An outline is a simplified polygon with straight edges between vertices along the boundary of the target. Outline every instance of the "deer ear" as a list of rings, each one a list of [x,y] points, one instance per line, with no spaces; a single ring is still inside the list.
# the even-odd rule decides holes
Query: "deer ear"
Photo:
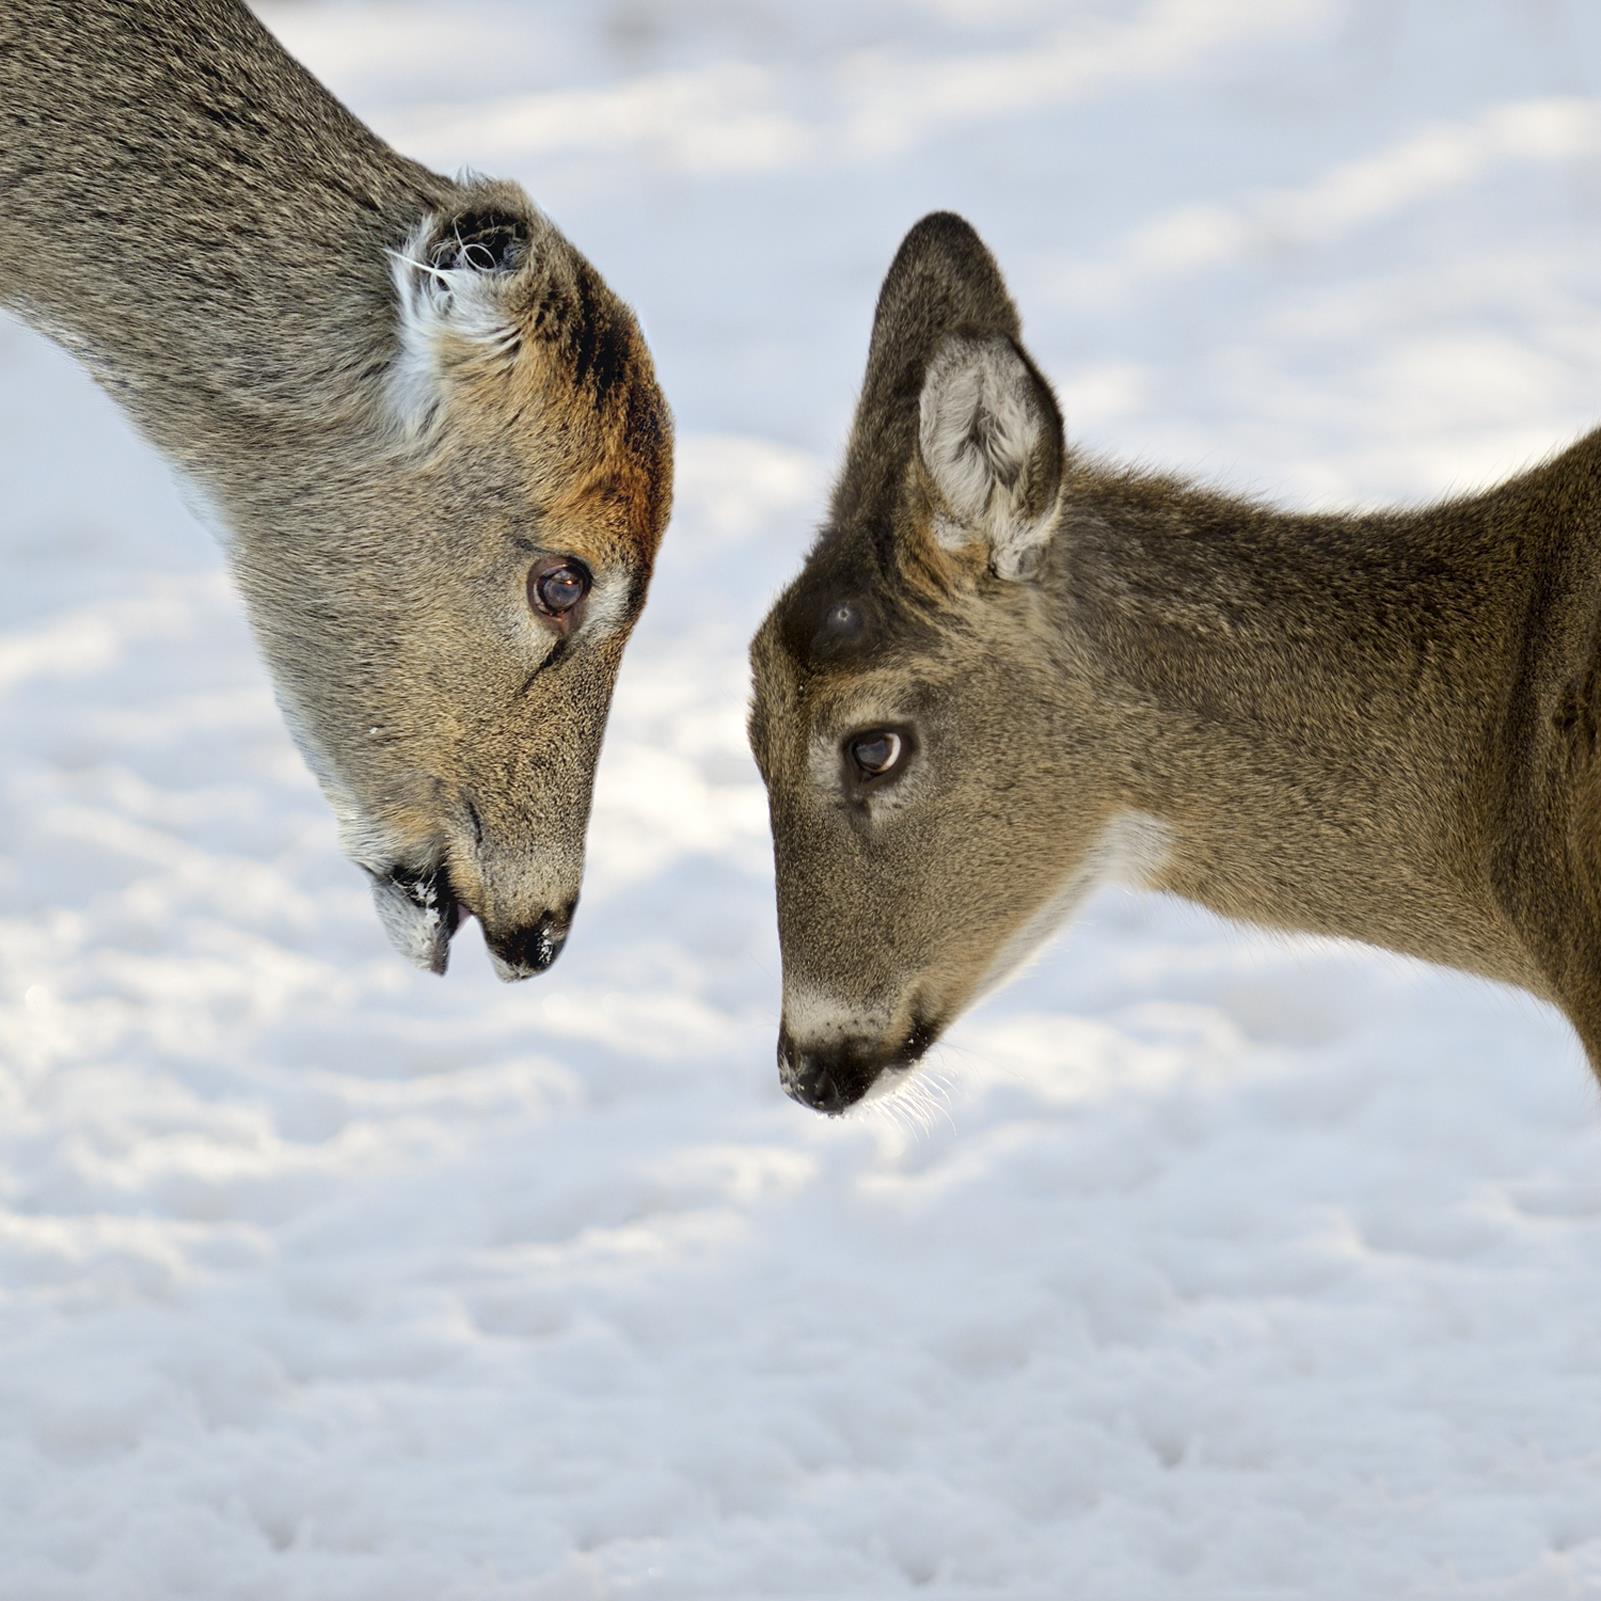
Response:
[[[904,238],[884,279],[875,311],[866,371],[857,414],[858,427],[870,430],[903,408],[940,337],[954,330],[1017,337],[1020,327],[1018,315],[995,260],[971,225],[952,213],[934,213],[916,224]]]
[[[517,270],[527,256],[530,230],[524,217],[492,207],[469,209],[434,226],[429,247],[429,265],[437,270],[483,275],[502,274]]]
[[[920,397],[918,443],[921,460],[937,497],[935,535],[944,548],[956,550],[983,541],[991,569],[1004,579],[1027,579],[1036,574],[1059,518],[1065,448],[1061,415],[1051,390],[1011,336],[981,337],[955,334],[940,339],[929,360]]]
[[[532,205],[509,185],[496,185],[488,196],[469,196],[453,211],[426,216],[401,248],[390,253],[397,298],[399,351],[391,373],[390,398],[407,432],[424,432],[437,414],[442,396],[440,380],[448,356],[510,358],[519,345],[514,289],[534,260]]]
[[[934,502],[933,534],[947,550],[982,552],[984,561],[999,576],[1017,580],[1034,572],[1056,522],[1065,453],[1060,413],[1050,390],[1021,349],[1019,316],[993,257],[970,225],[951,213],[935,213],[916,224],[900,246],[880,292],[865,375],[846,459],[830,508],[835,524],[874,526],[884,502],[901,494],[909,462]]]

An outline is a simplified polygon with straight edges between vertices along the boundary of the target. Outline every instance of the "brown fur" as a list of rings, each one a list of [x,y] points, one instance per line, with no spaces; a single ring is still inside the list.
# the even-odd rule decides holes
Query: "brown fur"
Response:
[[[516,185],[445,179],[396,154],[340,106],[234,0],[11,0],[0,12],[0,298],[78,355],[192,483],[229,531],[231,559],[288,718],[338,813],[347,850],[376,877],[381,907],[434,931],[411,954],[440,969],[459,903],[479,914],[507,977],[543,965],[527,949],[553,954],[578,890],[592,779],[621,650],[643,597],[671,501],[671,422],[634,318]],[[540,552],[580,558],[610,599],[610,627],[584,621],[558,642],[527,605],[527,569]],[[497,330],[491,340],[457,324],[470,297],[454,292],[409,386],[399,279],[427,290],[464,261]]]
[[[780,1057],[790,1092],[829,1111],[860,1097],[886,1069],[904,1068],[974,998],[996,954],[1086,866],[1114,817],[1147,817],[1166,847],[1142,881],[1256,925],[1354,938],[1519,985],[1562,1008],[1601,1067],[1601,780],[1597,720],[1601,640],[1601,432],[1491,491],[1412,511],[1300,517],[1161,477],[1104,466],[1064,448],[1054,399],[1036,374],[1032,402],[1044,428],[1028,469],[1060,492],[1032,577],[1000,578],[985,537],[938,538],[949,510],[918,446],[918,401],[932,356],[955,329],[1005,345],[1017,337],[1016,313],[983,246],[959,218],[933,217],[912,230],[882,294],[855,432],[823,536],[755,639],[752,743],[770,788],[787,1003]],[[919,749],[902,777],[865,807],[818,760],[858,730],[899,722],[914,728]],[[845,599],[868,623],[844,640],[825,625]]]

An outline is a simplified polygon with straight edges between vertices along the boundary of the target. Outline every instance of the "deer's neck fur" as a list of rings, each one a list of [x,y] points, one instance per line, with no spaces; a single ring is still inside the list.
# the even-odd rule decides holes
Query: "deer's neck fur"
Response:
[[[1120,802],[1164,821],[1171,847],[1155,884],[1229,916],[1269,926],[1352,937],[1552,993],[1548,964],[1526,928],[1551,846],[1586,806],[1596,738],[1595,677],[1601,642],[1601,432],[1549,462],[1487,493],[1412,512],[1356,516],[1285,516],[1233,498],[1075,464],[1067,488],[1068,512],[1049,584],[1067,671],[1089,679],[1092,701],[1105,708]]]
[[[392,352],[394,322],[387,250],[397,246],[450,185],[386,147],[285,54],[244,6],[228,0],[191,0],[185,5],[12,0],[0,10],[0,299],[74,351],[176,464],[205,479],[227,478],[229,461],[243,457],[259,479],[267,443],[279,445],[290,471],[296,437],[342,423],[366,405]]]

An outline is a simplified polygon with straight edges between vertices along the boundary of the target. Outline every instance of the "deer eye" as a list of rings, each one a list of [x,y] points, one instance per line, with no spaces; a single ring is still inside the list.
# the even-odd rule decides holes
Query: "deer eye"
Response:
[[[890,729],[875,729],[854,735],[846,743],[846,753],[853,777],[861,784],[880,782],[894,776],[903,766],[910,753],[911,741],[903,732]]]
[[[536,566],[529,575],[528,587],[530,603],[536,612],[563,623],[587,595],[592,583],[591,575],[582,564],[571,560],[558,560]]]

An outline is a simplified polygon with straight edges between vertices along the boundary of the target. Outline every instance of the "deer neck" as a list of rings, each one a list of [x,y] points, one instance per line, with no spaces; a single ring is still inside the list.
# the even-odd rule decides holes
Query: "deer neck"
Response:
[[[385,147],[284,52],[244,6],[213,0],[139,7],[55,6],[40,0],[14,0],[0,26],[0,92],[14,121],[0,154],[0,298],[80,357],[155,443],[193,477],[226,483],[232,462],[251,464],[239,477],[259,479],[275,449],[289,472],[299,444],[352,418],[371,397],[394,340],[388,250],[396,247],[448,185]]]
[[[1422,514],[1296,518],[1158,481],[1082,476],[1064,532],[1056,592],[1061,626],[1108,719],[1104,734],[1122,804],[1162,820],[1169,847],[1154,884],[1227,916],[1269,927],[1346,937],[1533,986],[1490,889],[1489,850],[1507,805],[1509,700],[1519,672],[1517,622],[1530,579],[1509,564],[1504,533],[1509,508],[1465,501]]]

